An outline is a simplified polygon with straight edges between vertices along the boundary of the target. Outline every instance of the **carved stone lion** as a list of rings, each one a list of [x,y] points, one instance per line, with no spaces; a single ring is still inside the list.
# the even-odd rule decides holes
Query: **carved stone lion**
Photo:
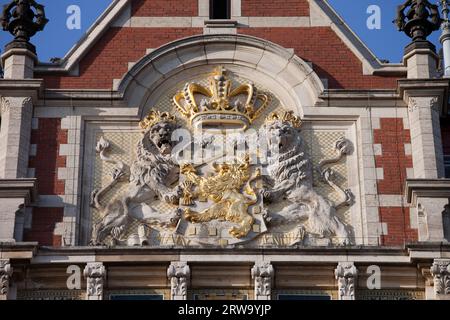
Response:
[[[177,204],[183,192],[181,186],[171,187],[179,179],[179,166],[174,163],[170,155],[175,143],[171,140],[173,131],[178,128],[175,118],[166,113],[153,112],[140,124],[145,130],[143,136],[137,144],[136,161],[132,164],[128,188],[126,192],[119,198],[106,206],[102,206],[99,201],[102,194],[110,189],[110,184],[98,192],[94,192],[92,202],[93,206],[101,211],[102,220],[94,226],[91,243],[95,245],[103,243],[106,237],[110,236],[118,241],[131,220],[135,219],[147,225],[174,226],[181,216],[175,209],[173,214],[162,214],[150,206],[157,198],[170,204]],[[129,209],[134,205],[146,203],[146,211],[138,214]],[[115,162],[103,156],[104,161]],[[122,172],[114,175],[118,177],[123,176]],[[113,177],[112,185],[117,179]]]
[[[261,191],[265,202],[276,202],[283,198],[291,203],[276,213],[270,211],[268,219],[271,226],[292,225],[304,222],[306,228],[309,233],[322,238],[337,238],[341,244],[349,244],[350,238],[346,226],[336,217],[336,210],[332,203],[321,196],[313,189],[312,165],[305,152],[304,143],[300,134],[300,123],[293,120],[294,115],[290,115],[282,117],[276,117],[265,124],[269,152],[266,181],[266,187]]]

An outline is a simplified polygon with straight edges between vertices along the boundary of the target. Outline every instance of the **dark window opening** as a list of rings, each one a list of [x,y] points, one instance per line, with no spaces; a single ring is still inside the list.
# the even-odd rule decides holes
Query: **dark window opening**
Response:
[[[442,214],[443,222],[444,234],[444,238],[448,241],[450,241],[450,203],[444,207],[446,208]]]
[[[210,19],[230,19],[231,17],[231,7],[230,0],[210,0]]]
[[[448,178],[450,178],[450,157],[449,155],[445,155],[444,158],[445,173],[445,177]]]
[[[164,300],[164,299],[163,295],[143,294],[113,294],[111,295],[110,296],[110,300],[115,300],[115,301],[119,300],[124,301],[143,301],[160,300]]]
[[[331,300],[331,297],[327,295],[317,295],[311,294],[313,295],[294,294],[279,294],[278,296],[278,300]]]

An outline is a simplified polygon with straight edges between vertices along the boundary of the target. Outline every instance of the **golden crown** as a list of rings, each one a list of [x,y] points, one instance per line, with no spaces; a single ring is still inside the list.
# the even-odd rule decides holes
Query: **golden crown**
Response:
[[[154,110],[150,111],[147,117],[142,120],[139,124],[142,129],[146,130],[151,127],[157,123],[162,122],[171,122],[175,124],[176,124],[176,117],[172,115],[168,112],[161,112],[157,110]]]
[[[241,85],[236,88],[232,88],[232,82],[226,75],[226,70],[222,67],[218,67],[209,79],[209,88],[205,87],[196,83],[187,83],[182,91],[179,92],[174,96],[173,101],[178,111],[189,120],[191,124],[195,127],[202,125],[219,126],[224,125],[237,126],[245,129],[265,110],[269,103],[269,96],[266,94],[258,93],[254,85],[249,83]],[[240,99],[244,97],[244,102]]]
[[[281,112],[274,112],[269,115],[266,119],[266,124],[270,124],[277,121],[285,122],[289,123],[295,128],[300,128],[302,124],[302,121],[300,117],[296,116],[295,116],[293,111],[283,111]]]

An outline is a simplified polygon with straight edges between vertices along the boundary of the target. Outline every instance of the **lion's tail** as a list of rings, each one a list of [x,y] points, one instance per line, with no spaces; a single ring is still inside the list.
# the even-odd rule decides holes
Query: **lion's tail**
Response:
[[[246,185],[245,192],[247,194],[251,196],[252,198],[249,203],[250,206],[255,204],[261,201],[261,194],[257,192],[256,193],[256,189],[255,182],[263,178],[262,177],[260,170],[258,169],[255,176],[248,181]]]

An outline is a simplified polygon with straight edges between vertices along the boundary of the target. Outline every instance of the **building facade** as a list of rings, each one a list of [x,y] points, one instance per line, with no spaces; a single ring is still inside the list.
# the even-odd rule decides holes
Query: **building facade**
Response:
[[[325,0],[185,0],[115,0],[66,56],[51,63],[40,63],[29,38],[46,25],[44,8],[33,3],[33,23],[21,26],[12,10],[20,13],[21,5],[6,7],[1,24],[15,36],[2,55],[4,78],[0,80],[0,299],[86,299],[90,300],[147,299],[336,299],[343,300],[400,299],[450,299],[450,179],[450,123],[448,119],[448,79],[443,77],[435,47],[425,39],[440,23],[437,7],[425,5],[426,17],[418,15],[420,4],[415,2],[399,8],[397,25],[411,37],[401,64],[380,62]]]

